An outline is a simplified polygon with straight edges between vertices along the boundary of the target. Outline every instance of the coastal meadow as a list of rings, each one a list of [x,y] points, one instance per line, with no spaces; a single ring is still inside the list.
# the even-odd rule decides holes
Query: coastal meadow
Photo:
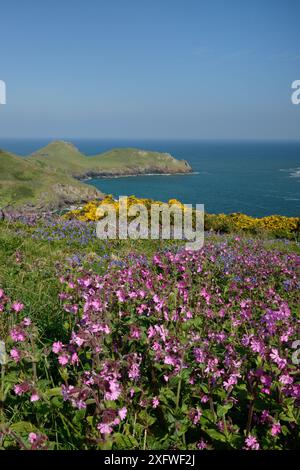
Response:
[[[179,243],[163,241],[101,241],[94,236],[94,221],[70,220],[54,217],[38,220],[16,217],[0,223],[0,360],[1,368],[0,411],[1,415],[0,444],[1,449],[176,449],[203,450],[220,449],[235,450],[300,449],[300,396],[299,347],[296,342],[300,339],[300,251],[298,241],[259,239],[248,234],[221,234],[207,233],[204,247],[198,251],[188,251]]]

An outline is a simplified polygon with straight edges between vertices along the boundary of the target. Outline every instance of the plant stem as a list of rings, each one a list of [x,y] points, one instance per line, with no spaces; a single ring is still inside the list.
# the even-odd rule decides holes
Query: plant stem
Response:
[[[146,450],[147,438],[147,428],[146,428],[144,433],[144,437],[143,450]]]
[[[4,386],[5,370],[5,366],[3,363],[1,366],[1,398],[0,402],[1,416],[1,421],[5,422],[4,404]]]
[[[179,380],[177,389],[176,404],[176,411],[178,410],[179,406],[180,396],[182,381],[182,377],[180,374],[180,378]]]
[[[248,415],[246,431],[246,436],[248,436],[250,432],[251,428],[253,415],[254,407],[254,399],[252,399],[250,403],[250,405]]]

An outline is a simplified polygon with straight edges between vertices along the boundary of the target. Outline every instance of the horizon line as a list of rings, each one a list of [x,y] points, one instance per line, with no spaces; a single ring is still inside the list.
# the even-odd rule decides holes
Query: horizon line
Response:
[[[1,136],[0,140],[13,140],[11,139],[20,140],[59,140],[63,141],[70,140],[127,140],[132,140],[139,141],[137,140],[160,141],[192,141],[215,142],[222,142],[226,141],[231,142],[294,142],[300,142],[300,138],[232,138],[213,138],[191,137],[111,137],[83,136],[18,136]]]

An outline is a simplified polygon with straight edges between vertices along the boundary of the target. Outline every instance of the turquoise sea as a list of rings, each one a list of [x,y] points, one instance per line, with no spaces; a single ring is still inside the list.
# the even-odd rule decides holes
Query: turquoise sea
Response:
[[[164,201],[174,198],[189,204],[204,203],[206,212],[217,213],[243,212],[253,216],[263,216],[273,214],[300,216],[300,142],[195,141],[171,140],[156,140],[78,139],[64,138],[74,143],[82,152],[90,155],[102,152],[115,147],[134,147],[171,153],[176,158],[188,160],[195,173],[190,175],[157,176],[143,176],[106,179],[93,179],[88,182],[106,193],[111,193],[116,196],[133,194],[139,197],[149,197]],[[22,155],[28,154],[47,144],[52,139],[0,139],[0,147]]]

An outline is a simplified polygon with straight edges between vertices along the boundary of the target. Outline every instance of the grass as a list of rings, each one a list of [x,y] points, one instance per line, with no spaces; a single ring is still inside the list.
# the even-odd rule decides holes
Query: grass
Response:
[[[37,163],[0,150],[0,208],[4,208],[7,206],[19,207],[27,204],[32,204],[38,207],[49,207],[56,208],[64,202],[70,200],[70,202],[84,200],[95,197],[100,197],[101,193],[94,188],[84,184],[76,180],[62,172],[54,169],[44,167]]]

